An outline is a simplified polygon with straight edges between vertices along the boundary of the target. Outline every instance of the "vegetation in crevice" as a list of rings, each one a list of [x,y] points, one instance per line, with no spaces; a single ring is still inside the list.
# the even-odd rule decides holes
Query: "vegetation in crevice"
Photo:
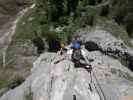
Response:
[[[133,20],[132,19],[133,15],[132,12],[133,14],[133,9],[132,4],[133,6],[133,1],[131,0],[121,0],[117,1],[115,0],[111,0],[112,2],[111,14],[115,20],[118,24],[124,26],[128,33],[130,37],[132,37],[133,29],[132,31],[133,27]]]
[[[29,90],[25,97],[26,100],[33,100],[33,94],[30,87],[29,86]]]
[[[20,85],[23,81],[24,83],[24,78],[23,78],[19,76],[17,76],[13,77],[14,78],[7,80],[9,79],[0,79],[0,89],[3,88],[13,89]]]

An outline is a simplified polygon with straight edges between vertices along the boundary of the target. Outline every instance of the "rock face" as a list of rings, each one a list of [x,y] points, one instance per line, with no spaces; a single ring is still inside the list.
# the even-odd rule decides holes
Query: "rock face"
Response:
[[[92,47],[90,48],[95,50],[92,51],[98,50],[105,54],[119,58],[126,60],[127,60],[128,64],[129,62],[129,67],[132,71],[133,65],[133,50],[125,45],[123,41],[119,39],[119,40],[112,36],[109,32],[102,30],[96,30],[93,32],[84,32],[80,33],[82,37],[82,41],[83,39],[86,43],[86,49],[90,50],[88,47],[87,49],[88,45]],[[94,46],[91,46],[92,45]]]
[[[92,100],[91,98],[93,98],[93,100],[121,100],[126,97],[127,98],[132,97],[133,93],[133,83],[131,82],[133,74],[117,60],[107,56],[97,51],[91,52],[85,52],[88,53],[88,59],[93,59],[93,61],[88,63],[92,64],[93,69],[90,75],[85,69],[81,68],[74,68],[73,64],[69,59],[61,62],[57,64],[52,64],[57,60],[62,58],[62,57],[54,53],[45,53],[40,56],[34,63],[34,66],[31,71],[31,75],[25,80],[25,82],[18,87],[13,90],[8,91],[8,92],[1,97],[0,100],[29,100],[28,97],[31,100],[80,100]],[[92,87],[92,91],[91,93],[91,89]]]

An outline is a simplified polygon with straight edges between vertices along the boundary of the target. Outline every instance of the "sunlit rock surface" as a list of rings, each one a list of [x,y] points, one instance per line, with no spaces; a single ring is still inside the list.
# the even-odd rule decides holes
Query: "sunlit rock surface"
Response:
[[[98,50],[107,55],[116,57],[120,59],[122,59],[128,62],[129,63],[128,66],[132,71],[133,67],[133,52],[132,48],[130,48],[124,44],[124,43],[121,39],[117,39],[117,38],[111,35],[112,34],[108,32],[103,30],[97,29],[95,31],[91,32],[82,32],[80,33],[81,37],[81,38],[85,43],[86,41],[86,48],[91,51],[94,50],[92,51]]]
[[[55,65],[54,62],[61,58],[62,57],[58,55],[53,53],[45,53],[40,56],[34,63],[34,66],[31,71],[31,75],[27,78],[23,84],[13,90],[11,90],[5,94],[0,98],[0,100],[27,100],[27,95],[28,95],[32,96],[33,100],[73,100],[74,97],[78,100],[91,100],[92,97],[99,98],[110,100],[123,100],[123,98],[132,97],[133,93],[133,77],[132,79],[133,74],[132,72],[122,65],[119,61],[115,59],[102,54],[98,51],[93,52],[89,52],[85,52],[88,53],[88,59],[92,59],[95,61],[90,62],[93,68],[91,75],[85,69],[81,68],[75,69],[72,62],[68,60],[65,60]],[[89,86],[89,85],[90,83],[93,91],[92,93]],[[98,100],[100,99],[95,99]]]

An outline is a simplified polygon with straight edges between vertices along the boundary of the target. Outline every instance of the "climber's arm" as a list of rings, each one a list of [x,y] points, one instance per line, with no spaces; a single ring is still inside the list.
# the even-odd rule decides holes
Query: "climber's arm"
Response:
[[[82,54],[83,57],[85,61],[87,66],[85,67],[91,71],[92,69],[92,67],[89,61],[88,61],[86,52],[83,50],[81,50]]]
[[[82,55],[84,59],[86,62],[87,63],[88,63],[87,56],[86,52],[83,50],[81,50]]]
[[[53,63],[56,64],[68,58],[69,58],[72,53],[72,50],[68,50],[70,51],[67,51],[67,53],[63,55],[63,58]]]

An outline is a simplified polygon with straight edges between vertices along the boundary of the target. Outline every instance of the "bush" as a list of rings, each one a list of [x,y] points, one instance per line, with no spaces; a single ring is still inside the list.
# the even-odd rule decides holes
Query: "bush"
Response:
[[[100,16],[108,16],[109,12],[110,8],[109,10],[109,5],[105,5],[107,6],[103,6],[101,12],[100,11]]]
[[[59,18],[59,22],[60,26],[66,25],[70,24],[68,22],[68,17],[64,17],[66,16],[62,17]]]
[[[126,31],[127,31],[129,36],[132,37],[133,37],[133,23],[129,22],[131,23],[127,23],[126,26]]]
[[[17,76],[16,77],[10,80],[4,79],[0,79],[0,88],[3,88],[8,87],[8,89],[13,89],[20,85],[23,81],[24,83],[24,78]]]
[[[9,83],[8,88],[13,89],[20,85],[23,81],[24,83],[24,78],[17,76],[12,80],[11,79],[10,85]]]
[[[33,39],[32,40],[33,44],[37,47],[37,53],[39,54],[43,53],[44,49],[45,51],[45,46],[42,38],[38,36],[37,36]]]
[[[89,0],[89,5],[96,5],[96,0]]]
[[[79,25],[79,27],[84,28],[89,25],[89,26],[93,26],[94,24],[94,16],[90,15],[86,15],[86,16],[80,18],[78,23]]]
[[[101,3],[103,1],[101,0],[97,0],[98,3]]]
[[[119,25],[123,23],[123,18],[124,20],[125,15],[123,11],[118,11],[116,15],[113,17],[114,19]]]
[[[78,23],[80,29],[81,26],[83,28],[89,25],[89,26],[93,26],[95,21],[96,14],[96,10],[91,8],[88,8],[88,10],[84,12],[84,16],[83,14],[82,16],[77,18],[77,22],[75,23]]]

